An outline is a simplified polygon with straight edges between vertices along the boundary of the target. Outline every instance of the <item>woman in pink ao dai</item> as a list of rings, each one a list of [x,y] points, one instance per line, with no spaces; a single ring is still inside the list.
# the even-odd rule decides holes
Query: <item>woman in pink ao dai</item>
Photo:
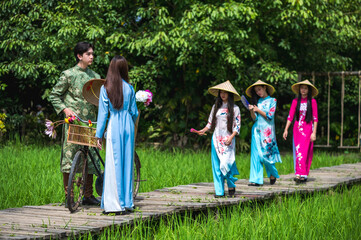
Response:
[[[282,137],[286,140],[288,133],[288,129],[296,114],[293,130],[293,152],[295,172],[296,176],[294,179],[297,183],[306,183],[313,157],[313,143],[316,139],[317,126],[318,120],[317,102],[313,97],[318,94],[318,90],[307,80],[292,85],[292,91],[299,96],[293,100],[287,120],[286,126]]]

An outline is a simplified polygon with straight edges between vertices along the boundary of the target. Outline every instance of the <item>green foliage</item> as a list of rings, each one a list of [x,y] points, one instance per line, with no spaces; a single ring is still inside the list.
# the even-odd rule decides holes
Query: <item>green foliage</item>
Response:
[[[0,113],[0,141],[1,143],[4,133],[6,133],[7,129],[6,131],[5,121],[7,117],[8,116],[4,113]]]
[[[188,142],[199,144],[202,140],[186,137],[190,127],[199,128],[205,125],[213,99],[205,91],[212,85],[230,79],[240,94],[253,82],[258,79],[266,80],[276,86],[276,97],[280,98],[279,105],[287,104],[291,101],[290,84],[297,80],[296,71],[335,71],[360,69],[361,55],[360,0],[308,1],[287,0],[243,1],[166,1],[162,0],[148,1],[80,0],[58,1],[30,0],[9,0],[0,2],[0,91],[3,97],[0,101],[0,105],[7,106],[9,102],[23,108],[31,101],[45,101],[49,91],[56,81],[61,71],[73,66],[75,62],[72,52],[76,42],[84,40],[95,43],[96,58],[92,68],[104,77],[110,60],[115,54],[122,54],[127,58],[131,66],[130,72],[131,80],[140,89],[150,89],[154,94],[154,107],[146,110],[140,123],[140,137],[144,140],[167,142],[182,146]],[[10,94],[7,89],[17,92],[17,96]],[[28,94],[29,91],[37,94]]]

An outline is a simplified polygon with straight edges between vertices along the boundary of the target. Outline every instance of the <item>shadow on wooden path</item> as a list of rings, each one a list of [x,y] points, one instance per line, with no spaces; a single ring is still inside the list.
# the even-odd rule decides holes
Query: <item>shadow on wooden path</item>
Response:
[[[101,214],[102,210],[98,207],[83,207],[77,212],[72,214],[63,206],[56,204],[52,204],[40,206],[25,206],[21,208],[13,208],[0,211],[0,239],[34,239],[65,238],[69,236],[75,236],[86,233],[99,233],[105,228],[115,225],[123,225],[132,224],[135,218],[144,220],[151,219],[155,219],[165,215],[183,212],[189,210],[195,211],[222,206],[232,205],[256,199],[260,200],[270,198],[276,195],[288,195],[296,192],[301,193],[308,193],[318,191],[322,191],[342,185],[351,185],[361,181],[361,163],[347,164],[311,170],[309,181],[305,184],[299,185],[295,185],[293,180],[294,174],[282,175],[275,185],[269,185],[269,180],[265,178],[265,184],[261,187],[247,187],[248,181],[244,179],[238,180],[236,184],[236,198],[219,198],[215,199],[213,196],[214,192],[213,183],[198,183],[178,186],[156,190],[152,192],[142,193],[136,198],[135,205],[140,211],[122,216],[107,216]]]

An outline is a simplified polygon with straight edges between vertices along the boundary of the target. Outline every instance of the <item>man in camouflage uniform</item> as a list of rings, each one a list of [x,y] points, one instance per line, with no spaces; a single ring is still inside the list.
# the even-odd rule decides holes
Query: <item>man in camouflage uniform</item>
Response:
[[[54,87],[49,98],[54,107],[57,114],[63,112],[66,117],[72,116],[76,113],[81,119],[95,121],[97,117],[96,113],[97,107],[87,102],[82,95],[82,90],[83,86],[88,80],[101,77],[87,67],[93,63],[93,45],[86,42],[78,42],[74,49],[74,54],[77,61],[77,65],[61,73],[59,80]],[[80,146],[75,144],[67,143],[67,135],[68,127],[63,127],[63,142],[61,158],[61,171],[63,174],[63,180],[65,193],[66,197],[68,193],[67,191],[69,174],[74,156]],[[96,172],[94,167],[90,160],[88,163],[88,174],[85,185],[85,189],[83,201],[83,205],[99,205],[100,201],[93,196],[93,176]]]

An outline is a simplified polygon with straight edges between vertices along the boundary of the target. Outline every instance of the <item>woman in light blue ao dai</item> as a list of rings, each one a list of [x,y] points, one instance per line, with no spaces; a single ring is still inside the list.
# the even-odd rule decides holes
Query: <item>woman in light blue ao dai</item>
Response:
[[[251,153],[250,182],[249,186],[263,186],[263,165],[265,166],[267,174],[270,179],[270,184],[273,185],[279,177],[278,172],[275,166],[275,162],[282,162],[276,141],[274,117],[276,109],[277,99],[270,97],[275,90],[272,86],[260,80],[255,83],[246,89],[246,94],[252,98],[252,105],[249,105],[251,116],[255,123],[252,128]]]
[[[126,59],[120,56],[115,56],[110,63],[105,84],[101,87],[99,101],[96,136],[98,138],[97,145],[101,149],[102,138],[105,130],[108,113],[110,114],[107,126],[106,143],[106,159],[104,175],[103,191],[101,204],[101,208],[104,209],[104,214],[112,213],[119,214],[123,214],[127,210],[132,211],[134,206],[133,199],[133,168],[134,146],[134,128],[138,113],[136,102],[134,88],[129,84],[128,73],[128,65]]]

